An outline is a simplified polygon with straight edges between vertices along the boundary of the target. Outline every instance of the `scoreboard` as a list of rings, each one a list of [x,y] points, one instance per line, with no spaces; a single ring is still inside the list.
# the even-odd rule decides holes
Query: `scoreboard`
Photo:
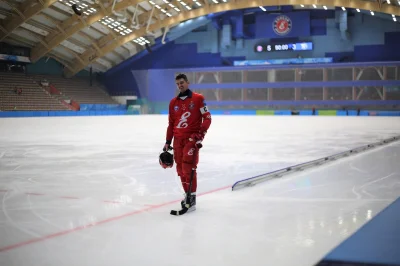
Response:
[[[262,52],[286,51],[305,51],[312,50],[313,48],[313,43],[311,42],[301,42],[297,43],[288,43],[280,44],[276,43],[272,44],[256,45],[255,48],[255,52],[261,53]]]

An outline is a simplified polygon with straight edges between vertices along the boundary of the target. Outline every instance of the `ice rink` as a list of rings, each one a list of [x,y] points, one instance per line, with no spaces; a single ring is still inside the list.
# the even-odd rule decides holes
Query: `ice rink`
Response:
[[[197,211],[180,217],[168,215],[171,209],[179,209],[182,192],[181,185],[175,169],[163,170],[158,163],[158,156],[165,142],[167,116],[145,115],[141,116],[97,117],[0,118],[0,266],[110,266],[154,265],[161,266],[241,266],[282,265],[311,266],[400,196],[400,142],[395,143],[323,166],[264,183],[255,187],[232,192],[230,188],[236,181],[292,165],[312,160],[400,134],[400,118],[396,117],[215,116],[205,139],[198,168],[198,190]]]

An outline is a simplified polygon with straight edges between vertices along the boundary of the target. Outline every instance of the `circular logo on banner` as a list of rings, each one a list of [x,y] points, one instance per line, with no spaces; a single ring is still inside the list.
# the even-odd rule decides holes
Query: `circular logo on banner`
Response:
[[[276,34],[280,35],[284,35],[288,34],[291,30],[292,26],[292,22],[291,22],[290,18],[284,15],[283,15],[276,17],[276,18],[273,22],[273,29]]]

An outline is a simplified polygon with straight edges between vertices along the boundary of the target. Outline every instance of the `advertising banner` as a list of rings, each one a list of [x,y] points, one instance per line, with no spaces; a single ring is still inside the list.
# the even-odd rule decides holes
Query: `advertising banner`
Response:
[[[22,56],[10,55],[4,54],[0,54],[0,60],[5,61],[21,62],[26,63],[31,63],[30,59],[28,57]]]

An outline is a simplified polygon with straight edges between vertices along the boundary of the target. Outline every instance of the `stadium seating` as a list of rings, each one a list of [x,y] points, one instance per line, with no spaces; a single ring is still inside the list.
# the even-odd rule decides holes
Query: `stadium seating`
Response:
[[[75,77],[71,79],[67,79],[60,76],[50,75],[34,75],[30,76],[37,82],[40,83],[41,80],[47,80],[50,84],[55,86],[57,90],[61,92],[62,94],[79,103],[88,104],[117,104],[107,93],[102,85],[97,82],[93,81],[93,86],[90,86],[88,78]]]
[[[0,110],[5,111],[16,110],[20,111],[43,110],[68,110],[68,107],[62,104],[39,86],[31,79],[24,74],[20,73],[9,73],[2,72],[0,75]],[[18,89],[21,89],[20,94],[16,93]]]

